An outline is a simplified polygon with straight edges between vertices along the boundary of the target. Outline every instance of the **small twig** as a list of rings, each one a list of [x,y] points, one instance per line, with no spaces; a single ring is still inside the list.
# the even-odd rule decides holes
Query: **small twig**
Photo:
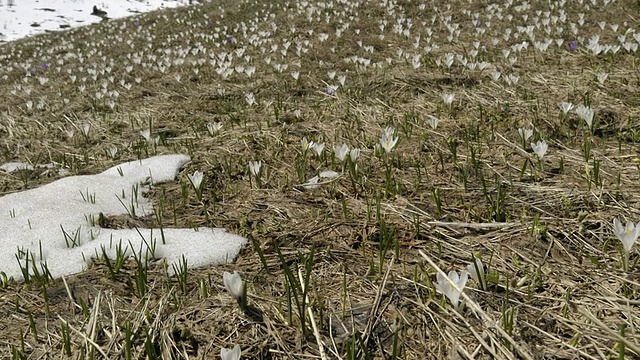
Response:
[[[86,341],[91,344],[94,348],[100,352],[104,358],[108,358],[107,354],[103,351],[101,347],[87,336],[87,334],[83,333],[84,332],[78,330],[69,324],[69,322],[67,321],[58,314],[58,318],[66,325],[72,330],[81,336]]]
[[[76,303],[67,282],[66,283],[66,279],[63,275],[62,277],[63,283],[64,285],[68,296],[71,304],[76,307],[79,308],[81,308],[81,306]]]
[[[590,355],[577,347],[573,346],[569,343],[564,342],[555,335],[549,333],[540,328],[533,324],[523,320],[523,323],[551,339],[559,343],[563,346],[565,346],[572,350],[577,352],[586,359],[597,360],[598,358]]]
[[[318,346],[321,359],[324,360],[328,360],[325,352],[323,343],[318,330],[311,307],[307,307],[307,312],[308,310],[309,317]],[[298,268],[298,274],[302,288],[302,293],[306,292],[304,285],[305,284],[304,279],[302,272],[300,268]],[[305,303],[309,305],[308,293],[307,291]]]
[[[624,343],[625,347],[630,350],[634,352],[636,355],[640,355],[640,345],[630,341],[629,339],[626,339],[618,333],[612,330],[600,320],[598,319],[589,312],[584,310],[583,308],[578,308],[578,312],[586,317],[596,325],[597,325],[599,329],[605,332],[616,339],[620,342]]]
[[[394,264],[395,260],[395,256],[392,256],[386,272],[378,289],[374,303],[370,311],[368,320],[367,325],[363,333],[363,342],[366,344],[374,327],[378,320],[377,314],[385,287],[391,270]]]
[[[456,222],[450,222],[430,221],[423,224],[439,227],[459,227],[475,229],[498,229],[511,227],[519,225],[518,223],[506,223],[502,222],[488,223],[478,223]]]

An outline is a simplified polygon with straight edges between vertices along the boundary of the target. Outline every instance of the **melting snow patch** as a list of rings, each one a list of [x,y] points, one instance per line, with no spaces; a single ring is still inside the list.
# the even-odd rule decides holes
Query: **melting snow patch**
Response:
[[[0,170],[2,170],[9,173],[14,172],[20,170],[32,170],[34,169],[32,165],[26,163],[14,162],[9,162],[11,163],[6,163],[0,166]]]
[[[329,170],[324,171],[320,172],[318,176],[315,176],[307,181],[307,183],[301,185],[305,188],[308,189],[314,189],[324,183],[318,183],[320,179],[330,179],[338,177],[340,174],[337,172]]]
[[[185,0],[112,0],[106,1],[84,0],[49,0],[45,2],[41,0],[18,0],[11,2],[0,0],[0,41],[11,41],[28,36],[42,33],[46,31],[53,31],[100,22],[105,18],[119,18],[163,8],[172,8],[200,2]]]
[[[234,260],[247,239],[218,228],[178,229],[164,229],[162,235],[160,229],[108,229],[98,227],[100,213],[107,216],[133,214],[140,216],[153,214],[153,204],[141,195],[149,185],[173,180],[182,166],[191,159],[185,155],[166,155],[122,164],[109,169],[100,174],[67,177],[37,188],[0,197],[0,271],[17,280],[23,279],[22,269],[29,263],[28,270],[34,265],[41,271],[45,265],[54,278],[77,273],[86,269],[92,258],[102,255],[103,251],[111,258],[115,258],[117,249],[128,255],[141,252],[156,258],[165,258],[170,274],[184,255],[189,268],[220,264]]]

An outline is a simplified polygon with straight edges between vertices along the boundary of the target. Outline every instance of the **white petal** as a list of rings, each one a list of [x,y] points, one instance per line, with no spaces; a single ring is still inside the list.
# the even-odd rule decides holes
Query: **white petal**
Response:
[[[625,230],[618,218],[617,217],[613,219],[613,223],[614,229],[616,234],[619,234],[624,233]]]
[[[448,275],[449,279],[455,283],[457,283],[459,279],[459,277],[458,273],[454,270],[451,270]]]
[[[459,288],[459,292],[460,291],[464,290],[464,288],[468,280],[469,274],[468,272],[463,270],[459,279],[456,284]]]

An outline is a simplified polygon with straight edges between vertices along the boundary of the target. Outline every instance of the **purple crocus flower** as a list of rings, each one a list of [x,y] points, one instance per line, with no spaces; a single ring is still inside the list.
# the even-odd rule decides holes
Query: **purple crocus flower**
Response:
[[[228,35],[227,38],[227,42],[232,43],[233,43],[237,40],[231,35]]]
[[[136,27],[138,27],[142,24],[138,21],[136,21],[132,24]]]
[[[573,52],[574,51],[577,49],[578,45],[577,41],[568,41],[567,44],[568,49]]]
[[[47,63],[42,63],[41,65],[41,69],[43,70],[47,70],[49,68],[49,64]]]

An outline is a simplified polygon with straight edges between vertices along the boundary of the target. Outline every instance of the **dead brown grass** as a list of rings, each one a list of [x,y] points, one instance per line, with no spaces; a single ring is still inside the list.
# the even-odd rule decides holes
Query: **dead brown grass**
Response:
[[[113,60],[112,73],[88,80],[83,94],[64,72],[37,70],[36,75],[50,79],[43,87],[31,79],[32,94],[11,95],[25,71],[14,67],[0,84],[0,159],[42,164],[54,161],[76,174],[98,172],[119,162],[158,153],[185,152],[193,157],[179,179],[196,170],[205,171],[207,215],[193,194],[185,198],[180,183],[157,185],[147,195],[172,206],[165,210],[164,226],[218,226],[254,239],[264,253],[266,268],[253,245],[247,246],[233,264],[190,271],[187,291],[183,293],[158,260],[150,270],[148,295],[135,296],[133,262],[114,280],[100,260],[84,273],[64,279],[47,288],[47,307],[40,288],[12,282],[0,291],[0,351],[1,357],[66,358],[62,328],[68,324],[74,358],[146,358],[152,353],[163,359],[218,358],[219,348],[240,344],[246,359],[345,358],[356,333],[363,340],[355,345],[359,358],[392,359],[395,339],[399,359],[479,358],[484,359],[615,358],[624,349],[629,358],[639,356],[637,275],[620,271],[618,244],[610,225],[615,215],[639,220],[638,151],[638,55],[592,56],[583,47],[572,53],[552,45],[544,55],[530,47],[511,66],[489,42],[512,24],[493,18],[487,34],[476,34],[469,18],[455,8],[485,13],[484,7],[453,1],[449,11],[444,1],[433,13],[419,10],[414,1],[395,2],[394,16],[374,1],[356,7],[339,2],[308,19],[294,14],[296,2],[278,1],[249,4],[223,0],[213,4],[141,15],[142,30],[136,30],[127,19],[22,41],[0,46],[0,54],[35,67],[72,50],[55,48],[70,41],[85,60],[67,59],[65,68],[99,68]],[[126,72],[127,56],[143,50],[162,56],[162,48],[197,47],[198,42],[209,48],[209,53],[232,52],[244,45],[257,71],[251,78],[236,74],[223,81],[206,62],[196,75],[189,63],[209,55],[188,55],[183,65],[172,65],[165,73],[150,69],[162,60],[142,60],[150,65]],[[467,307],[459,314],[434,290],[435,268],[460,270],[470,263],[472,254],[481,254],[493,279],[485,292],[471,281],[465,291]],[[316,255],[308,294],[317,330],[303,333],[296,314],[289,320],[281,251],[287,264],[295,268],[313,246]],[[583,124],[572,114],[569,122],[559,122],[557,102],[583,103],[587,98],[597,110],[592,156],[601,163],[602,186],[588,185],[582,153]],[[433,65],[444,53],[469,51],[475,38],[491,49],[482,55],[503,73],[520,75],[518,86],[498,85],[487,76],[455,65],[451,73]],[[448,44],[446,28],[435,23],[432,42],[442,47],[423,57],[426,66],[416,70],[397,56],[397,48],[413,54],[413,36],[423,32],[432,15],[452,16],[463,27],[459,39]],[[344,142],[363,151],[358,163],[361,179],[352,183],[348,173],[312,191],[299,186],[322,169],[340,169],[331,156],[331,147]],[[580,36],[600,32],[597,21],[633,24],[634,1],[619,1],[605,10],[588,12]],[[54,180],[60,175],[35,172],[0,174],[0,194],[18,191]],[[373,151],[386,125],[395,126],[401,139],[391,156],[392,186],[385,192],[385,159]],[[248,287],[249,310],[241,311],[222,286],[222,271],[239,270]],[[516,130],[528,126],[551,145],[540,172],[534,154],[521,148]],[[109,75],[133,84],[132,91],[121,90],[114,110],[92,97]],[[295,169],[301,157],[300,140],[304,137],[327,144],[325,161],[311,154],[302,174]],[[271,32],[278,51],[271,53],[271,43],[250,46],[242,26]],[[267,170],[260,190],[250,184],[247,161],[262,160]],[[324,93],[330,69],[348,77],[334,97]],[[371,58],[372,64],[393,58],[393,65],[380,68],[355,66],[343,60],[354,55]],[[388,31],[403,13],[414,21],[411,37]],[[156,151],[147,147],[138,133],[150,126],[161,139]],[[158,225],[154,219],[110,219],[111,226]],[[225,25],[238,43],[208,38]],[[221,134],[208,136],[205,125],[212,120],[225,124]],[[379,257],[386,230],[398,244]],[[442,107],[441,94],[456,93],[452,113]],[[306,40],[314,46],[298,57],[295,43]],[[605,86],[596,85],[595,71],[609,72]],[[426,123],[430,113],[443,120],[435,131]],[[505,331],[503,316],[513,311],[513,331]],[[601,43],[615,43],[613,31],[602,31]],[[574,21],[581,7],[572,3],[566,13]],[[389,20],[384,39],[378,38],[380,20]],[[301,74],[299,84],[289,75],[298,61]],[[431,193],[436,188],[443,202],[439,213]],[[251,91],[259,103],[249,108],[244,98]],[[104,155],[111,146],[118,146],[118,156],[112,160]],[[533,4],[528,16],[547,10],[546,5]],[[273,63],[290,65],[281,75],[273,71]],[[334,32],[347,20],[350,25],[337,40]],[[80,135],[82,124],[92,125],[88,138]],[[281,56],[282,42],[292,41],[286,57]],[[357,42],[375,47],[374,53],[364,52]],[[320,31],[331,35],[325,43],[318,40]],[[499,43],[504,46],[521,42],[524,37]],[[35,103],[32,111],[24,107],[30,98]],[[533,164],[520,174],[527,158]],[[518,24],[526,24],[511,7]],[[451,152],[452,143],[458,144],[455,159]],[[41,98],[46,108],[34,108]]]

